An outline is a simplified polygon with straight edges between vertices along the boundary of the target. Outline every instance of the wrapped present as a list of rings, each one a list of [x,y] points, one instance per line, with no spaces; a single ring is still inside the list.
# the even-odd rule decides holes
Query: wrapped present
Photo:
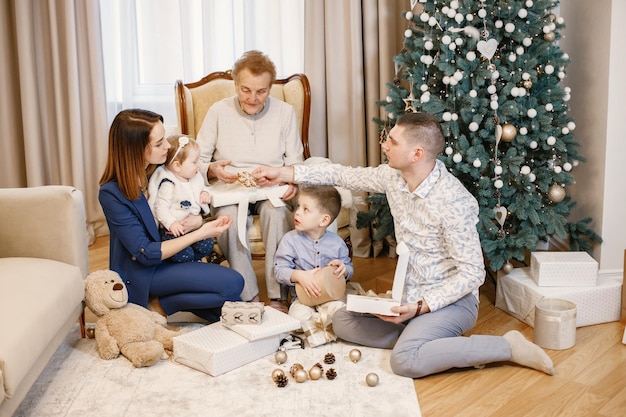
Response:
[[[345,305],[343,302],[335,301],[330,304],[319,306],[317,312],[312,315],[312,317],[301,325],[303,331],[307,342],[310,347],[316,347],[335,341],[337,338],[332,328],[332,314],[339,308]]]
[[[532,277],[539,286],[595,286],[598,274],[598,263],[587,252],[551,252],[531,252],[530,273]]]
[[[334,274],[335,267],[331,266],[326,266],[315,273],[314,278],[322,292],[317,298],[310,297],[299,283],[295,283],[295,288],[298,299],[301,303],[307,306],[316,306],[331,301],[340,299],[345,295],[346,289],[346,283],[345,279],[336,277]]]
[[[273,308],[266,306],[264,309],[263,319],[261,324],[239,324],[226,326],[227,328],[249,340],[257,340],[272,336],[274,336],[296,330],[301,328],[300,321],[288,315]]]
[[[533,327],[535,318],[535,307],[538,301],[544,298],[552,298],[561,299],[573,302],[577,306],[576,319],[576,327],[579,327],[620,320],[621,289],[622,285],[621,279],[615,277],[605,276],[599,276],[595,287],[546,287],[538,286],[531,276],[528,268],[516,268],[510,273],[499,278],[496,289],[496,307],[510,314],[514,317]]]
[[[264,311],[264,302],[232,302],[228,301],[223,304],[221,316],[221,323],[224,325],[249,324],[257,325],[261,324]]]
[[[220,207],[228,205],[238,205],[238,210],[236,222],[238,227],[238,237],[241,244],[247,248],[247,241],[246,237],[248,209],[249,204],[264,200],[269,200],[275,208],[285,206],[282,196],[288,188],[288,185],[276,186],[261,188],[255,186],[251,187],[244,186],[241,182],[238,181],[230,184],[219,182],[210,184],[211,202],[211,206],[216,207]]]
[[[214,323],[173,338],[173,360],[176,362],[213,376],[217,376],[274,353],[279,348],[280,338],[276,336],[251,341],[225,327],[219,323]]]

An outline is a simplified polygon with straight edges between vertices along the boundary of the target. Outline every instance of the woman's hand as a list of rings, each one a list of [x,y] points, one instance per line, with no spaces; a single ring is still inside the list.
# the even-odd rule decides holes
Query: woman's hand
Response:
[[[231,161],[229,160],[223,160],[219,161],[210,162],[207,174],[208,179],[215,178],[225,183],[231,183],[235,182],[238,178],[237,174],[233,174],[226,171],[225,168],[226,166],[230,165]]]
[[[220,235],[229,228],[233,221],[231,217],[223,215],[225,216],[220,216],[214,220],[207,222],[202,225],[201,229],[205,235],[205,238],[222,236]]]

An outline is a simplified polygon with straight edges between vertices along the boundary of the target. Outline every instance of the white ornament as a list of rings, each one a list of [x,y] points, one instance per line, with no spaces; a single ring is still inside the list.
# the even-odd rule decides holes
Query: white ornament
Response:
[[[434,45],[432,41],[430,40],[429,40],[424,43],[424,48],[429,51],[433,49]]]
[[[449,35],[445,35],[441,38],[441,42],[445,45],[447,45],[451,43],[451,37]]]
[[[465,19],[469,22],[473,21],[474,15],[470,13],[468,13],[465,17]]]
[[[512,87],[510,92],[511,96],[516,97],[520,96],[519,95],[519,91],[518,87]]]
[[[450,3],[450,7],[455,10],[458,10],[459,6],[459,2],[456,0],[452,0]]]
[[[406,38],[410,38],[412,36],[412,32],[411,29],[406,29],[404,33],[404,35]]]
[[[563,164],[563,168],[566,172],[570,172],[572,169],[573,168],[571,163],[567,162]]]
[[[471,132],[476,132],[479,128],[479,127],[478,123],[474,122],[471,122],[468,127]]]
[[[420,86],[420,90],[423,92],[429,91],[428,90],[428,86],[427,84],[423,84]]]
[[[497,110],[499,106],[498,102],[496,101],[491,101],[490,104],[490,108],[493,110]]]
[[[494,187],[497,189],[499,189],[503,187],[503,181],[501,179],[497,179],[494,183]]]
[[[496,86],[492,84],[488,86],[487,91],[490,94],[494,94],[498,91],[497,90]]]
[[[546,141],[547,144],[551,146],[553,146],[556,142],[556,138],[553,136],[549,136]]]
[[[558,20],[556,21],[559,25],[563,25],[564,23],[564,18],[560,16],[556,19]]]
[[[479,168],[481,166],[481,162],[479,158],[477,158],[473,161],[473,165],[475,168]]]
[[[522,73],[522,79],[525,80],[529,80],[530,78],[530,74],[526,72]]]
[[[457,46],[461,46],[463,43],[463,39],[459,37],[455,39],[454,42]]]
[[[510,62],[515,62],[517,59],[517,55],[515,53],[511,53],[508,58]]]
[[[557,75],[560,80],[561,78],[561,80],[565,78],[565,72],[563,71],[559,71]]]
[[[536,149],[538,147],[538,143],[534,140],[529,143],[529,147],[532,149]]]
[[[579,165],[579,161],[578,160],[574,160],[573,162],[573,166],[576,167]]]
[[[552,103],[548,103],[545,105],[545,109],[548,111],[552,111],[553,110],[553,106]]]
[[[450,121],[452,116],[451,117],[451,113],[446,111],[446,112],[443,113],[442,118],[445,121]]]
[[[426,103],[430,101],[430,93],[428,92],[426,92],[421,95],[420,100],[421,103]]]
[[[525,6],[529,8],[531,8],[533,5],[534,4],[532,0],[528,0],[525,2]]]
[[[456,163],[460,163],[462,161],[462,157],[460,153],[455,153],[453,157],[453,161]]]
[[[428,13],[425,12],[420,14],[420,20],[425,23],[428,22],[428,21],[430,17]]]
[[[497,164],[494,168],[494,174],[498,176],[502,174],[503,170],[502,166],[498,165]]]
[[[518,48],[517,46],[516,53],[519,55],[523,55],[525,51],[523,47],[521,46],[519,46]]]
[[[542,30],[544,34],[552,32],[552,29],[550,25],[545,25],[547,26],[543,26]]]
[[[386,96],[386,100],[388,103],[392,103],[393,101],[392,97],[388,96]]]
[[[446,17],[453,19],[457,13],[456,12],[454,9],[449,9],[446,15],[448,16]]]
[[[575,130],[576,126],[574,122],[572,121],[568,122],[567,125],[568,129],[572,130],[571,131]]]
[[[526,9],[522,8],[518,11],[518,16],[523,19],[527,17],[528,13]]]
[[[530,172],[530,167],[526,165],[525,165],[520,169],[520,173],[523,175],[528,175]]]
[[[527,114],[528,117],[532,118],[536,117],[537,113],[537,111],[536,110],[531,108],[532,109],[528,109]]]
[[[497,80],[500,76],[498,71],[496,70],[491,73],[491,79],[493,80]]]
[[[554,171],[557,175],[558,174],[562,172],[562,167],[558,166],[559,165],[555,165],[554,167]]]
[[[395,117],[396,117],[394,113],[390,112],[387,115],[388,118],[391,119],[395,119]]]
[[[435,17],[430,17],[428,20],[428,24],[432,27],[436,26],[438,23]]]
[[[422,62],[423,63],[428,66],[432,64],[433,62],[433,57],[429,55],[422,55],[420,59]]]
[[[461,81],[463,78],[463,71],[459,70],[457,70],[453,75],[453,76],[457,81]]]
[[[448,146],[447,148],[446,146],[445,152],[447,155],[451,155],[453,152],[453,151],[452,147]]]
[[[458,13],[454,16],[454,20],[459,24],[463,22],[464,18],[463,14],[459,13]]]
[[[478,12],[478,16],[482,19],[484,19],[485,18],[487,14],[485,9],[480,9]]]
[[[528,133],[528,129],[526,127],[522,127],[519,129],[519,133],[522,135],[527,135]]]
[[[522,40],[522,44],[526,47],[528,47],[532,45],[532,39],[530,38],[525,38]]]
[[[495,27],[497,28],[501,28],[503,27],[503,23],[502,20],[496,20],[495,23]]]
[[[413,13],[410,11],[408,11],[405,15],[406,20],[411,21],[413,17]]]
[[[472,62],[476,59],[476,55],[474,51],[468,51],[466,55],[466,59],[471,62]]]
[[[544,69],[545,73],[549,75],[553,73],[555,69],[552,65],[549,64],[544,67]]]
[[[528,176],[530,182],[534,182],[536,180],[536,176],[535,174],[531,172]]]
[[[477,96],[477,91],[473,89],[469,91],[469,94],[471,98],[476,98]]]
[[[526,95],[527,91],[525,88],[521,87],[519,87],[519,97],[524,97]]]
[[[453,42],[449,44],[448,47],[449,50],[453,51],[455,50],[457,45],[455,45],[457,44]]]
[[[504,28],[507,33],[511,33],[515,31],[515,25],[512,23],[507,23]]]
[[[452,113],[452,119],[453,121],[457,121],[458,119],[458,114],[454,113]]]
[[[563,135],[565,135],[569,134],[570,131],[569,130],[567,127],[563,127],[561,131]]]

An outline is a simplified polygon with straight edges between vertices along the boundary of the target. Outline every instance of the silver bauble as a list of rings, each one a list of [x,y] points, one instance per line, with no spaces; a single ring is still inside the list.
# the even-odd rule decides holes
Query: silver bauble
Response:
[[[275,353],[275,360],[277,364],[282,364],[286,362],[287,360],[287,353],[284,351],[280,350]]]

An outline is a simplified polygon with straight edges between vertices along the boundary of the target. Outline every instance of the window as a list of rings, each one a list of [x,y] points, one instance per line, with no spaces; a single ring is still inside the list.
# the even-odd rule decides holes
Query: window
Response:
[[[135,107],[144,108],[162,114],[168,127],[177,125],[176,111],[174,105],[174,82],[180,78],[185,82],[197,81],[211,72],[230,69],[237,58],[244,52],[251,49],[258,49],[269,55],[276,65],[279,78],[304,70],[304,0],[100,0],[101,18],[108,110],[110,122],[121,109]]]

